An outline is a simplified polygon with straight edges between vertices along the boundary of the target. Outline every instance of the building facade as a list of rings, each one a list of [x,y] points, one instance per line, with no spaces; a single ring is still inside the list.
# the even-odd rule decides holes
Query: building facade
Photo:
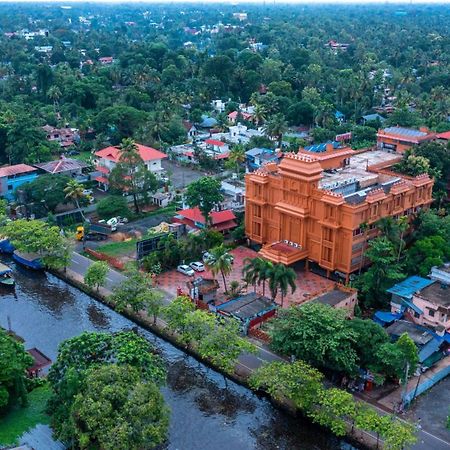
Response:
[[[0,168],[0,196],[9,201],[14,199],[14,191],[24,184],[33,181],[38,175],[38,169],[34,167],[24,164],[18,164],[16,165],[8,166]]]
[[[418,130],[401,127],[396,126],[378,130],[377,137],[377,148],[381,150],[394,151],[392,152],[403,153],[407,150],[413,147],[436,139],[436,134],[423,127]]]
[[[432,200],[431,194],[433,181],[428,175],[421,175],[414,178],[402,176],[385,170],[385,166],[397,161],[394,154],[378,151],[370,151],[349,157],[348,153],[337,158],[341,165],[345,159],[345,166],[324,170],[319,159],[304,152],[286,153],[279,164],[268,164],[256,171],[246,175],[246,203],[245,226],[247,237],[255,243],[262,244],[261,255],[272,261],[289,265],[302,260],[316,263],[330,274],[334,272],[347,280],[350,274],[366,264],[364,254],[368,240],[372,239],[379,233],[374,223],[383,217],[391,216],[397,218],[403,215],[411,217],[422,208],[428,208]],[[368,224],[366,231],[362,224]],[[322,163],[328,164],[328,158]]]

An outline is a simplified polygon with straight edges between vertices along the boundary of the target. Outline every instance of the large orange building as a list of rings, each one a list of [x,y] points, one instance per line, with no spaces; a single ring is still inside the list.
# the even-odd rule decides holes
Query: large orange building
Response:
[[[411,178],[392,172],[389,167],[401,159],[398,155],[378,150],[356,153],[348,149],[335,149],[336,155],[334,169],[329,166],[332,151],[329,147],[326,151],[315,154],[302,149],[297,153],[286,153],[279,164],[269,163],[257,171],[246,175],[246,204],[245,227],[248,238],[255,243],[262,244],[261,255],[269,260],[289,265],[301,260],[315,262],[329,273],[334,272],[348,280],[348,275],[367,262],[362,260],[366,242],[378,233],[374,223],[382,217],[391,216],[398,218],[403,215],[412,216],[421,208],[427,208],[432,201],[433,180],[426,174]],[[368,223],[368,229],[364,234],[361,228],[362,223]]]

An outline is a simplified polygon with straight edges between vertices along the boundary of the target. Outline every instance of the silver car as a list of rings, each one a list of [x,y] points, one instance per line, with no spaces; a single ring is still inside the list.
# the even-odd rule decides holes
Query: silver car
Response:
[[[194,276],[195,274],[194,270],[190,267],[188,265],[182,264],[177,267],[177,271],[185,275],[190,276]]]
[[[205,267],[203,263],[199,262],[194,262],[190,263],[190,266],[194,271],[199,272],[203,272],[205,269]]]

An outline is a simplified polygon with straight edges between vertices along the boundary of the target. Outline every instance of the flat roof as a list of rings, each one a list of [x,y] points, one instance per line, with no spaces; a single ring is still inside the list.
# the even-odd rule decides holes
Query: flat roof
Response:
[[[411,322],[400,320],[395,322],[386,328],[387,333],[390,335],[400,336],[404,333],[407,333],[410,338],[418,345],[422,346],[426,344],[433,339],[432,333],[428,331],[421,327],[419,327]]]
[[[450,287],[444,284],[439,281],[434,281],[426,287],[420,290],[419,295],[433,303],[435,303],[446,307],[450,306]]]
[[[269,298],[260,296],[255,293],[251,293],[235,298],[216,307],[217,311],[222,311],[239,318],[240,320],[250,319],[265,311],[271,310],[276,308],[276,304]]]
[[[379,184],[393,182],[401,178],[383,174],[379,174],[368,170],[368,167],[383,163],[392,164],[399,160],[399,155],[380,150],[374,150],[352,155],[349,163],[346,167],[323,172],[323,177],[319,183],[319,188],[333,191],[353,183],[359,183],[360,190]]]
[[[352,293],[346,292],[338,288],[336,288],[323,294],[313,299],[314,300],[311,301],[334,306],[353,295]]]

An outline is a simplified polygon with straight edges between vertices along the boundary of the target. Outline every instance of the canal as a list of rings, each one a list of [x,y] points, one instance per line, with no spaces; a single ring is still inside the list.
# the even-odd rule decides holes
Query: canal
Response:
[[[140,327],[66,283],[50,274],[31,272],[15,265],[9,260],[5,260],[15,271],[16,285],[15,292],[0,289],[0,326],[7,328],[10,323],[12,330],[25,339],[25,348],[37,347],[53,360],[57,357],[57,346],[61,341],[85,331],[113,331],[136,328],[159,350],[167,365],[168,381],[162,393],[171,409],[171,422],[167,450],[239,450],[256,449],[265,450],[349,449],[351,446],[307,422],[292,417],[276,409],[265,399],[261,399],[245,388],[228,381],[226,389],[223,377],[156,336]],[[33,431],[28,435],[36,450],[46,450],[62,448],[58,445],[39,444],[39,439],[33,439]]]

